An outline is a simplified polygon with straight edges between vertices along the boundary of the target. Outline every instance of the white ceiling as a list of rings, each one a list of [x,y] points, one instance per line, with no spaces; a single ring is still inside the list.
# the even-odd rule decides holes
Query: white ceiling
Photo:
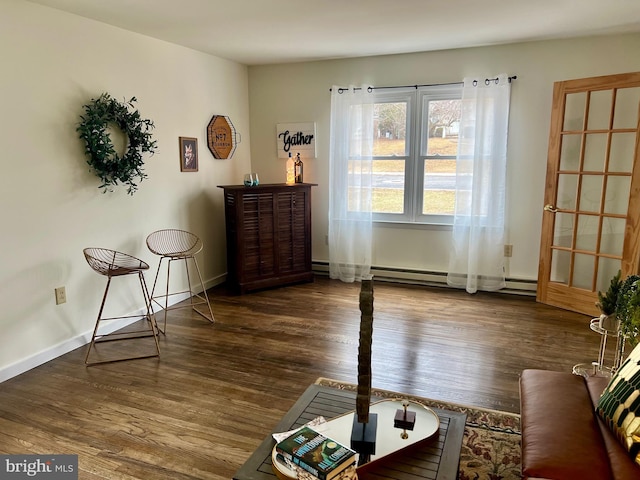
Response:
[[[415,52],[558,38],[632,32],[640,32],[640,0],[356,0],[30,0],[34,3],[48,6],[248,65],[255,65]]]

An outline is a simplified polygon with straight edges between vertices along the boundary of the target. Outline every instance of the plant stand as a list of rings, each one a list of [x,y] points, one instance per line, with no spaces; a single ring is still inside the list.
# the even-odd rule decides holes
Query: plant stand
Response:
[[[600,345],[597,360],[589,364],[585,363],[576,364],[573,368],[572,373],[586,377],[591,376],[611,376],[620,366],[624,350],[624,346],[625,340],[623,335],[621,335],[619,328],[611,329],[605,324],[600,317],[591,319],[589,326],[591,330],[601,335]],[[605,356],[608,338],[616,338],[616,343],[613,364],[610,366],[605,365]]]

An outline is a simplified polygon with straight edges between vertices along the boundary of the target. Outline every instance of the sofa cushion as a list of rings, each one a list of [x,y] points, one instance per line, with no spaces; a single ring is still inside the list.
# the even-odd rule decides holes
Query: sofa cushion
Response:
[[[584,378],[570,373],[528,369],[523,371],[520,382],[522,441],[522,471],[524,478],[546,478],[560,480],[606,480],[612,478],[610,463],[587,387]]]
[[[604,390],[598,402],[596,411],[608,427],[615,435],[636,462],[640,466],[640,344],[631,353],[623,363]]]
[[[617,439],[613,433],[606,425],[602,419],[598,417],[598,422],[610,462],[612,473],[614,479],[636,479],[640,478],[640,467],[633,461],[628,452]],[[607,385],[610,379],[606,377],[596,376],[590,376],[585,379],[594,408],[598,403],[604,389]]]

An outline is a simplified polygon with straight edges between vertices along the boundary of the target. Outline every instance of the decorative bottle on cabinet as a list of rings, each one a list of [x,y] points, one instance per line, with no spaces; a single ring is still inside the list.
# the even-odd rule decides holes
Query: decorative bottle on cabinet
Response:
[[[295,183],[303,183],[303,164],[300,158],[300,154],[299,151],[296,155],[296,160],[294,164],[295,179]]]
[[[293,161],[291,152],[289,152],[288,157],[286,164],[286,183],[287,185],[291,185],[295,183],[295,170],[294,161]]]

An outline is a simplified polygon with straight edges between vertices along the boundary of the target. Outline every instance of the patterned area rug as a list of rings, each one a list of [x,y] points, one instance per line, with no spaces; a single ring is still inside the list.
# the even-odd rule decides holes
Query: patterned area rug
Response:
[[[460,467],[458,480],[516,480],[521,479],[521,446],[520,416],[516,414],[442,402],[380,389],[372,388],[372,395],[382,398],[406,398],[423,404],[429,407],[466,413],[467,417],[460,459]],[[325,378],[319,378],[315,383],[320,385],[350,391],[356,391],[357,385]]]

